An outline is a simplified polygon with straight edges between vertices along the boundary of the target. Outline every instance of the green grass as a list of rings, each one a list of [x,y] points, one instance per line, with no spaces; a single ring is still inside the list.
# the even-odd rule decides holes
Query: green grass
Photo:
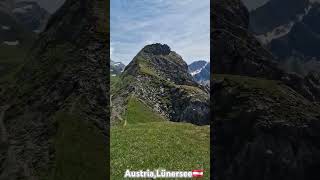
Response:
[[[123,176],[126,169],[134,170],[161,169],[186,171],[199,168],[205,170],[205,179],[209,179],[210,165],[210,141],[209,137],[210,127],[201,127],[189,124],[168,122],[141,123],[132,125],[112,127],[111,130],[111,179],[122,179]]]
[[[280,81],[263,79],[263,78],[252,77],[235,75],[219,74],[216,75],[214,75],[215,80],[216,79],[225,79],[230,85],[235,86],[240,86],[240,88],[245,89],[249,89],[252,91],[267,93],[274,96],[280,97],[285,96],[284,92],[285,92],[284,88],[286,88]]]
[[[124,117],[127,122],[127,124],[131,124],[144,123],[152,122],[165,121],[165,119],[159,115],[155,113],[146,105],[140,101],[136,98],[133,97],[129,100],[126,113]]]
[[[119,84],[120,78],[119,76],[111,76],[110,74],[110,86],[111,94],[112,94],[116,91],[117,85],[118,82]]]
[[[56,118],[58,122],[58,131],[56,136],[54,140],[55,144],[55,150],[56,154],[55,158],[54,169],[49,175],[48,180],[77,180],[100,179],[106,179],[108,176],[107,170],[108,166],[107,152],[108,152],[105,138],[98,130],[94,125],[82,119],[79,115],[67,113],[62,112],[58,114]]]
[[[0,45],[0,68],[1,66],[0,73],[0,80],[3,79],[4,79],[11,74],[19,67],[23,64],[25,58],[28,51],[26,48],[18,46],[12,46]]]
[[[174,170],[189,171],[200,168],[205,170],[205,179],[210,179],[209,175],[210,169],[210,128],[207,126],[197,126],[186,123],[176,123],[168,121],[155,113],[147,106],[135,98],[131,98],[128,104],[127,111],[125,116],[127,121],[126,125],[120,125],[111,127],[111,179],[123,179],[124,172],[128,169],[133,170],[150,170],[159,169]]]

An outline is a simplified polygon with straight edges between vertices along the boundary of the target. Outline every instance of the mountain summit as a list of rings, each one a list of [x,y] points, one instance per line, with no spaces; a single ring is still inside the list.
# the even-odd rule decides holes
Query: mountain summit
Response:
[[[120,82],[117,86],[116,91],[112,98],[113,104],[113,122],[117,119],[123,119],[115,117],[125,114],[125,108],[130,98],[134,97],[143,103],[155,112],[159,114],[163,117],[172,121],[182,122],[188,122],[201,125],[204,124],[209,124],[209,95],[207,90],[194,81],[192,77],[188,72],[188,65],[177,52],[172,51],[168,45],[158,43],[145,46],[134,58],[125,69],[121,76]]]

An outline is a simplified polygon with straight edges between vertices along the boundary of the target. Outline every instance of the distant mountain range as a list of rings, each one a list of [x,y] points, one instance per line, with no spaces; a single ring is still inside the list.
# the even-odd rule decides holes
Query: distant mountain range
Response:
[[[42,8],[35,2],[25,1],[20,1],[4,0],[0,2],[0,76],[5,75],[11,72],[22,63],[25,58],[25,56],[35,40],[37,39],[37,34],[44,30],[50,15],[47,11]]]
[[[204,61],[205,60],[200,60],[192,63],[188,66],[188,70],[191,75],[192,75],[195,80],[196,81],[201,84],[204,85],[210,84],[210,62]]]
[[[250,13],[250,30],[254,33],[258,40],[268,48],[280,63],[280,67],[289,72],[297,73],[301,75],[305,75],[311,71],[320,71],[319,66],[320,68],[320,27],[319,23],[320,15],[320,4],[316,2],[312,2],[307,0],[270,0],[268,3]]]
[[[111,76],[117,76],[121,74],[124,70],[125,69],[125,65],[121,62],[116,62],[111,60],[110,65],[110,72]]]
[[[188,73],[192,75],[193,79],[197,82],[202,85],[209,85],[210,83],[210,62],[209,62],[202,60],[198,60],[200,61],[195,61],[188,65]],[[124,71],[126,66],[121,62],[116,62],[111,60],[110,65],[110,72],[111,76],[118,76]]]
[[[39,33],[43,31],[48,20],[50,16],[50,13],[43,8],[39,6],[40,5],[36,2],[26,1],[18,1],[15,5],[13,10],[12,11],[17,20],[25,27],[26,27],[30,30],[36,33]]]
[[[2,1],[0,7],[0,11],[2,14],[4,13],[11,17],[25,28],[29,30],[37,33],[41,32],[44,28],[50,16],[50,13],[43,8],[39,6],[40,5],[36,2],[30,1],[23,1],[19,0],[21,1]],[[4,21],[0,22],[0,23],[4,23],[2,22]],[[5,27],[5,24],[1,24],[4,25]]]

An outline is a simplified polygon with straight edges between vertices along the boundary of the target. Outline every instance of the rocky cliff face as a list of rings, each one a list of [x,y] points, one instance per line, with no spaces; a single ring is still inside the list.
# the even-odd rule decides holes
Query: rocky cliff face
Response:
[[[16,19],[25,27],[29,30],[34,32],[39,33],[43,31],[48,20],[50,16],[50,15],[45,9],[41,8],[37,2],[23,1],[19,1],[17,2],[16,2],[12,11],[13,14]]]
[[[316,1],[302,0],[286,1],[288,0],[282,0],[278,1],[270,1],[261,7],[255,10],[250,13],[250,29],[262,44],[272,52],[276,59],[276,60],[280,62],[280,67],[287,72],[300,74],[300,75],[305,76],[310,72],[315,71],[319,72],[320,63],[319,62],[320,57],[318,43],[319,45],[319,27],[318,23],[320,3]]]
[[[304,59],[309,60],[314,57],[314,58],[319,59],[320,55],[318,45],[320,41],[319,38],[320,29],[318,23],[316,23],[320,16],[319,10],[320,8],[320,4],[316,3],[309,7],[308,12],[302,17],[300,21],[294,24],[291,29],[286,36],[273,40],[270,44],[271,51],[277,56],[282,59],[287,58],[294,55],[294,53],[298,55],[304,56]]]
[[[196,83],[188,72],[188,66],[178,54],[170,50],[169,46],[160,44],[154,44],[146,46],[142,49],[125,69],[121,76],[121,83],[112,100],[114,106],[113,109],[119,113],[114,112],[113,114],[123,114],[123,109],[126,105],[127,98],[131,96],[135,96],[146,104],[152,109],[166,118],[173,121],[178,121],[189,122],[200,125],[209,124],[209,95],[206,89]]]
[[[107,62],[109,57],[107,16],[105,8],[110,4],[106,1],[94,0],[67,0],[61,9],[52,16],[46,29],[34,46],[24,65],[5,86],[1,86],[1,99],[0,103],[1,109],[0,126],[1,136],[1,162],[0,179],[106,179],[108,166],[106,159],[108,141],[108,104],[109,100],[108,91],[108,71]]]
[[[9,15],[11,19],[13,18],[18,23],[23,26],[26,30],[32,31],[37,33],[41,32],[44,28],[50,16],[50,15],[45,9],[41,8],[37,2],[20,0],[19,1],[15,0],[2,0],[4,1],[0,1],[0,12]],[[0,23],[4,26],[6,25],[1,23],[6,23],[6,20],[5,20]]]
[[[270,54],[247,30],[248,24],[247,12],[239,0],[219,1],[213,1],[213,13],[211,18],[215,19],[213,26],[212,36],[214,61],[213,66],[217,74],[213,75],[214,109],[215,119],[213,131],[214,137],[213,143],[214,167],[214,175],[218,180],[245,179],[273,179],[315,179],[320,165],[320,147],[317,140],[320,135],[319,130],[320,107],[315,97],[319,97],[319,77],[317,73],[311,74],[304,78],[297,75],[286,73],[278,67],[279,65]]]
[[[249,20],[249,13],[240,1],[229,0],[224,2],[218,1],[214,3],[215,10],[213,11],[212,16],[215,20],[211,34],[214,39],[214,43],[212,44],[213,54],[213,59],[215,60],[213,68],[213,72],[218,73],[237,74],[242,75],[266,77],[272,79],[281,76],[282,72],[277,66],[277,64],[270,52],[264,48],[248,30]]]
[[[305,10],[308,9],[309,4],[309,0],[269,0],[267,3],[260,7],[254,10],[250,13],[250,30],[256,34],[265,34],[272,31],[278,27],[282,26],[286,24],[290,24],[290,22],[294,22],[298,17],[298,15],[303,15],[305,14]]]

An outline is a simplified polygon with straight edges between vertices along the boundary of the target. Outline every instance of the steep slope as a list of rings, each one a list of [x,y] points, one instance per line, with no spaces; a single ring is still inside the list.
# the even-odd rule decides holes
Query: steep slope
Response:
[[[213,1],[212,19],[216,19],[213,24],[212,38],[214,66],[216,74],[213,75],[214,109],[215,118],[213,134],[215,138],[212,142],[213,146],[215,174],[216,179],[225,180],[237,179],[241,180],[256,179],[284,180],[295,179],[316,179],[318,172],[320,159],[319,129],[320,116],[319,95],[319,74],[315,73],[303,78],[297,75],[289,74],[278,68],[279,64],[270,54],[254,37],[247,29],[248,25],[247,11],[239,0]]]
[[[135,57],[125,69],[121,76],[112,98],[113,107],[112,110],[112,123],[116,123],[119,119],[121,120],[130,97],[134,96],[140,100],[157,113],[166,118],[172,121],[177,121],[190,122],[196,124],[209,124],[209,96],[206,89],[196,83],[188,72],[188,66],[178,54],[170,50],[170,46],[159,44],[152,44],[144,47]]]
[[[47,26],[27,58],[26,62],[7,85],[1,87],[1,99],[0,103],[2,116],[1,121],[1,165],[0,178],[5,179],[57,179],[61,180],[84,179],[106,179],[108,175],[108,166],[106,154],[108,154],[108,130],[107,123],[109,98],[108,94],[108,69],[107,62],[109,55],[108,40],[108,18],[105,8],[109,6],[108,1],[92,0],[67,0],[63,7],[53,15]]]

